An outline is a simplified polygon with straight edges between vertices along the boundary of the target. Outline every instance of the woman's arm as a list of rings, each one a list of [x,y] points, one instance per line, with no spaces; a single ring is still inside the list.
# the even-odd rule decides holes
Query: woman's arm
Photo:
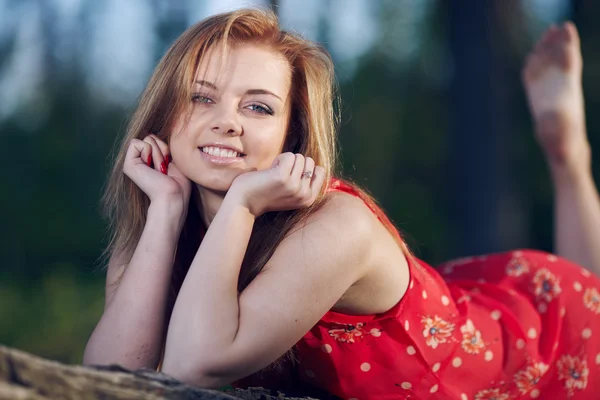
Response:
[[[168,204],[152,203],[149,208],[147,221],[138,245],[128,266],[122,265],[117,256],[111,259],[108,272],[104,313],[88,341],[84,354],[83,363],[88,365],[119,364],[131,370],[144,367],[155,369],[160,361],[162,343],[164,335],[166,306],[176,245],[181,229],[181,210],[175,210]],[[115,289],[114,284],[122,273],[121,281]]]
[[[306,224],[282,241],[260,275],[238,296],[237,279],[254,221],[248,210],[239,205],[234,193],[230,190],[214,219],[190,268],[176,302],[169,327],[162,371],[184,382],[204,387],[218,387],[258,371],[274,361],[293,346],[342,296],[349,287],[364,275],[372,257],[370,236],[375,218],[360,199],[345,195],[335,196],[309,219]]]

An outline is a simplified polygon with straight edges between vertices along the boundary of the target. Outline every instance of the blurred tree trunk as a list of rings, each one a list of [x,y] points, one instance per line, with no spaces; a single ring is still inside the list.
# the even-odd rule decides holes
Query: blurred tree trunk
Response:
[[[456,234],[451,239],[451,256],[461,256],[493,252],[526,245],[526,224],[522,207],[515,192],[515,186],[511,178],[511,161],[507,148],[513,128],[511,122],[510,99],[504,87],[510,87],[498,43],[499,26],[493,5],[504,7],[495,2],[475,0],[450,0],[446,3],[448,19],[448,35],[454,63],[454,74],[450,91],[450,124],[448,180],[447,190],[450,220]],[[513,7],[518,10],[513,1],[509,1],[505,7]]]

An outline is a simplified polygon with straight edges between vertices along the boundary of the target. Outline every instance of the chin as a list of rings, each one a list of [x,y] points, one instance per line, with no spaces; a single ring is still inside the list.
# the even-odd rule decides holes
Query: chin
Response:
[[[221,174],[214,174],[216,175],[209,178],[205,176],[196,178],[191,180],[203,189],[219,193],[225,195],[230,188],[235,178],[242,173],[235,174],[227,174],[227,176],[217,176]]]

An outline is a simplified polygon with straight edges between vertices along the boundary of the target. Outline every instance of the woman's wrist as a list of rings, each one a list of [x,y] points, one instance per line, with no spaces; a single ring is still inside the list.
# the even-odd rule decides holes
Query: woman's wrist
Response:
[[[243,190],[234,185],[232,185],[226,195],[224,200],[223,205],[242,207],[246,211],[255,219],[262,214],[257,210],[253,210]]]
[[[167,229],[170,228],[178,233],[180,232],[183,227],[187,213],[187,211],[181,201],[162,199],[160,200],[152,201],[148,210],[148,219],[156,220],[159,224]]]

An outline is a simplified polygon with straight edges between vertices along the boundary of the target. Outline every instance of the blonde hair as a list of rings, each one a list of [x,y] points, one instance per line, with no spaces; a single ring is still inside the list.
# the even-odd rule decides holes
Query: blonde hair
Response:
[[[139,104],[130,121],[125,135],[120,143],[102,201],[111,234],[104,256],[109,257],[117,252],[130,260],[141,236],[146,221],[149,199],[122,171],[127,147],[133,138],[142,139],[152,131],[167,142],[179,115],[188,108],[193,82],[203,57],[216,46],[239,45],[247,43],[264,45],[284,56],[292,70],[291,111],[288,131],[283,150],[308,156],[325,169],[326,183],[314,204],[308,208],[279,212],[269,212],[257,218],[241,268],[238,284],[240,293],[258,275],[281,241],[297,226],[326,202],[330,183],[338,168],[338,158],[336,142],[336,130],[339,114],[337,89],[332,59],[324,48],[295,34],[281,30],[276,16],[271,11],[258,9],[243,9],[212,16],[188,28],[174,43],[160,61],[140,99]],[[196,207],[190,207],[178,244],[174,265],[171,292],[169,298],[169,313],[206,229]],[[280,370],[287,361],[294,362],[293,349],[273,364]],[[375,200],[353,184],[358,195],[371,205],[376,205]],[[384,222],[390,231],[396,233],[395,228],[386,218]],[[399,243],[408,255],[405,243],[398,237]],[[192,197],[199,195],[194,190]]]

